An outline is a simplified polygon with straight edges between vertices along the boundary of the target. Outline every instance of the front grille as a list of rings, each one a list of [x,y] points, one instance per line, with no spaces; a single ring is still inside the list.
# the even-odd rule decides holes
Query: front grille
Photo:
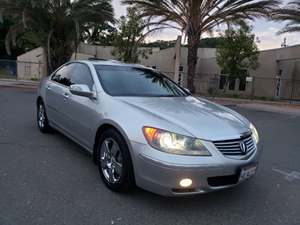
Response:
[[[249,156],[254,153],[254,152],[256,148],[255,144],[251,135],[249,135],[239,139],[229,140],[215,141],[214,143],[217,148],[223,155],[227,156],[238,157],[245,156]]]

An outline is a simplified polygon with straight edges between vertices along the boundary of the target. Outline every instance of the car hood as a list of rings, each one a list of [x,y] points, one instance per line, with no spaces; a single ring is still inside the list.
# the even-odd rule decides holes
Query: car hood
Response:
[[[234,111],[204,99],[190,96],[186,97],[119,97],[120,100],[130,106],[138,109],[149,116],[156,116],[157,119],[162,119],[185,130],[186,132],[195,137],[210,141],[218,140],[239,138],[243,134],[249,132],[249,121]],[[167,129],[166,127],[158,127],[156,128]],[[152,124],[144,124],[150,126]],[[171,131],[176,132],[176,129]]]

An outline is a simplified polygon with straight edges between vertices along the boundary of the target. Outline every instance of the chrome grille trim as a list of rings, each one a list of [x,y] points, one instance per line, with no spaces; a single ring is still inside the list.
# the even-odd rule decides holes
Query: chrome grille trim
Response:
[[[246,135],[248,136],[242,137],[239,139],[224,140],[220,141],[215,141],[213,142],[216,148],[225,156],[239,158],[239,159],[243,158],[247,158],[252,155],[255,151],[256,149],[256,145],[251,135]],[[243,152],[241,148],[240,143],[244,143],[246,147],[247,151],[246,153]]]

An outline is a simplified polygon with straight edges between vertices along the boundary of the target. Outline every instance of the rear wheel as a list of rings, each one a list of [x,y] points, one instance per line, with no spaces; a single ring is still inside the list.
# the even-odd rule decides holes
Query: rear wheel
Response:
[[[107,187],[114,191],[121,192],[129,190],[134,184],[133,168],[129,151],[128,147],[124,139],[117,131],[113,129],[108,130],[104,131],[100,138],[99,143],[97,150],[97,162],[100,175]]]
[[[37,122],[38,128],[39,128],[41,132],[46,133],[51,132],[52,130],[48,122],[48,120],[44,104],[42,100],[40,100],[37,105]]]

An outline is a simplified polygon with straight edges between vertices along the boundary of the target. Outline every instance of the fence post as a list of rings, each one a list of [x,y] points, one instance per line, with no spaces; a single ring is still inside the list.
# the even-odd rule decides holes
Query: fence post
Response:
[[[215,74],[214,83],[213,98],[214,99],[215,99],[217,94],[218,82],[219,84],[217,74]]]
[[[19,62],[20,61],[16,60],[16,81],[18,81],[19,73],[19,69],[20,65],[19,67]]]
[[[252,80],[251,93],[251,100],[254,100],[255,90],[255,78],[253,75]]]
[[[38,77],[39,81],[41,78],[41,61],[39,61],[38,64],[38,74],[39,72]]]
[[[291,83],[291,99],[290,103],[292,104],[292,100],[294,99],[294,92],[295,86],[295,82],[294,78],[292,78]]]

